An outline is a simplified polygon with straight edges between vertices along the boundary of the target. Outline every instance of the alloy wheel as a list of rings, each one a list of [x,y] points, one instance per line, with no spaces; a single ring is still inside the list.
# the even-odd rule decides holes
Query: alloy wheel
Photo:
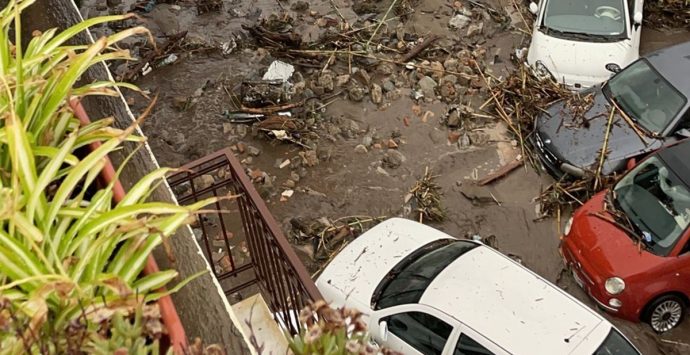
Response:
[[[683,312],[681,304],[674,300],[667,300],[655,306],[650,319],[650,323],[653,329],[658,332],[665,332],[675,327],[679,322]]]

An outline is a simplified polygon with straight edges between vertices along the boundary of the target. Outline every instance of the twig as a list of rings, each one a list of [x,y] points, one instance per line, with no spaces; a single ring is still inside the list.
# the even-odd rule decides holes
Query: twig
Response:
[[[608,145],[611,129],[612,124],[616,109],[614,105],[611,110],[608,121],[605,137],[601,151],[599,162],[596,173],[594,184],[594,190],[597,191],[600,181],[600,177],[607,150],[608,150]]]
[[[400,60],[403,62],[408,62],[415,57],[421,52],[428,47],[434,42],[440,38],[440,36],[436,35],[432,35],[428,37],[424,40],[424,41],[416,46]]]
[[[366,48],[368,48],[371,42],[376,35],[380,28],[383,24],[390,13],[395,6],[398,0],[393,0],[390,6],[384,16],[379,22],[378,26],[377,26],[369,39],[366,44]]]

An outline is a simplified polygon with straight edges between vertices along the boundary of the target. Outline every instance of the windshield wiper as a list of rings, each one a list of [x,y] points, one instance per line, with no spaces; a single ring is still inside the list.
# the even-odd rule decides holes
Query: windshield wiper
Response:
[[[541,27],[545,30],[546,35],[550,33],[559,35],[563,37],[576,39],[587,40],[597,39],[598,40],[608,41],[612,38],[610,36],[601,34],[594,34],[582,32],[565,31],[552,28],[545,25]]]

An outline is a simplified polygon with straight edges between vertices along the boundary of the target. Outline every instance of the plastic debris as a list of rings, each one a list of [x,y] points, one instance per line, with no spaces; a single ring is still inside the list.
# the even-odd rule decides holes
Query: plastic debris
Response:
[[[285,81],[289,80],[295,71],[294,66],[284,62],[277,60],[272,62],[267,71],[264,75],[262,79],[265,80],[278,80]]]

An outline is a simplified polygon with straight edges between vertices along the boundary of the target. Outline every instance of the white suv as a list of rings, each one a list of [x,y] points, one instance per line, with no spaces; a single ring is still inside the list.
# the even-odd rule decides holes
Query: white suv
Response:
[[[337,307],[346,306],[357,309],[365,314],[373,341],[405,354],[604,354],[635,355],[640,354],[627,339],[604,318],[547,281],[498,252],[478,242],[456,239],[442,232],[409,220],[396,218],[385,221],[356,239],[329,264],[317,281],[317,286],[326,300]]]
[[[541,0],[539,5],[530,2],[530,11],[536,15],[531,44],[528,53],[527,62],[539,75],[551,75],[556,81],[565,85],[574,90],[580,90],[604,82],[615,72],[625,67],[639,57],[639,51],[643,4],[643,0]]]

